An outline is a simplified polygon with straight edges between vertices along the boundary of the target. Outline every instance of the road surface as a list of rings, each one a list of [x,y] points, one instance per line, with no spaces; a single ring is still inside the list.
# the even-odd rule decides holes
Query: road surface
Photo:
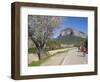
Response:
[[[86,56],[83,57],[83,56],[82,52],[78,52],[77,48],[74,48],[70,50],[65,52],[59,53],[51,57],[43,63],[42,62],[41,66],[45,66],[58,65],[70,65],[83,64],[87,64],[88,62],[87,61],[88,57],[87,59],[87,53]]]

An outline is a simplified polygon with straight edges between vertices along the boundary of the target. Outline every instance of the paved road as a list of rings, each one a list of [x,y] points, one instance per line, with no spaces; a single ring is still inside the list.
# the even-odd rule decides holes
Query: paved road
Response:
[[[60,53],[51,57],[45,62],[40,65],[44,66],[57,65],[69,65],[82,64],[87,64],[87,58],[88,60],[87,56],[87,54],[84,58],[81,52],[78,52],[77,48],[74,48],[72,49],[67,52]]]

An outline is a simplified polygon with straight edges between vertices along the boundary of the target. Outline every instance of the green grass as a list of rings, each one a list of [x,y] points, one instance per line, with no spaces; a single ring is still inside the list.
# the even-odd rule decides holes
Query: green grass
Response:
[[[27,65],[30,66],[30,67],[33,66],[39,66],[48,59],[51,57],[49,56],[48,56],[44,58],[39,60],[40,61],[34,61],[31,63]]]

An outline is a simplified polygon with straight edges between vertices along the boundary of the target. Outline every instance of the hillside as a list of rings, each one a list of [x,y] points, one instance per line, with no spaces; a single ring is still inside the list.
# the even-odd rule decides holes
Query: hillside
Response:
[[[59,37],[66,36],[71,36],[71,35],[76,37],[85,38],[86,38],[87,34],[86,36],[86,33],[82,32],[69,28],[62,30]]]
[[[83,45],[85,41],[87,36],[86,33],[81,32],[76,30],[70,29],[72,28],[68,28],[62,31],[61,32],[59,36],[54,40],[56,40],[63,44],[70,44],[79,45]]]

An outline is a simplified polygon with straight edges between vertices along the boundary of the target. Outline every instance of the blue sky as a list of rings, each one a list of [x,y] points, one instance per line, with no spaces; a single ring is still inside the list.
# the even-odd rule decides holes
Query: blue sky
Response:
[[[64,17],[63,21],[62,22],[59,26],[59,28],[57,28],[52,32],[54,33],[53,38],[57,38],[55,37],[59,36],[60,32],[65,29],[68,28],[72,28],[72,29],[86,33],[88,32],[87,28],[88,30],[88,18],[86,17]]]

